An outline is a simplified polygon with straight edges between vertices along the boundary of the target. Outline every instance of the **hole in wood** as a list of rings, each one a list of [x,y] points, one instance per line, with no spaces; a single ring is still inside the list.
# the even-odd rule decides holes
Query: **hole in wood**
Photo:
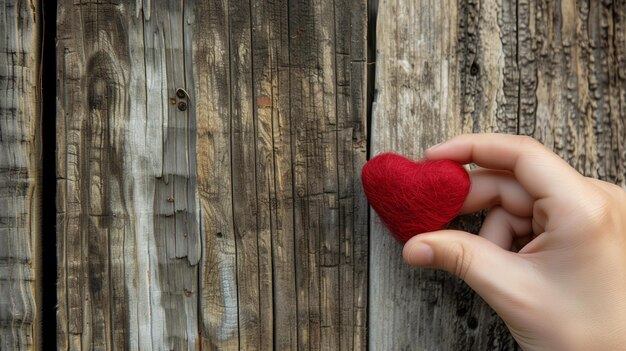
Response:
[[[468,311],[467,308],[463,307],[461,307],[457,309],[456,314],[457,316],[461,317],[467,314]]]
[[[478,323],[477,318],[469,316],[467,320],[467,324],[468,328],[472,329],[476,329],[478,325]]]
[[[473,76],[475,76],[479,74],[480,68],[479,70],[479,65],[475,62],[471,64],[470,73]]]

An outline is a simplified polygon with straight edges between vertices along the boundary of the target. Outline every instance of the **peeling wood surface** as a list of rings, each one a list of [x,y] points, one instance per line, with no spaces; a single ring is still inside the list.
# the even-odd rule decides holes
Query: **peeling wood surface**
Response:
[[[110,1],[60,1],[58,9],[57,51],[58,103],[57,120],[58,150],[58,349],[145,349],[205,350],[362,349],[366,348],[368,264],[367,206],[358,177],[366,158],[367,133],[366,112],[367,1],[280,1],[274,2],[213,0],[209,1]]]
[[[38,2],[0,1],[0,285],[0,350],[34,350],[39,348],[40,328],[40,258],[41,165],[40,134],[41,113],[40,104],[40,31],[41,13]]]
[[[499,132],[533,135],[586,175],[625,185],[626,163],[625,133],[626,109],[626,3],[622,1],[498,1],[412,1],[380,0],[377,31],[376,95],[373,108],[371,146],[372,156],[385,151],[394,150],[419,159],[424,149],[457,134],[475,132]],[[519,349],[498,317],[468,287],[446,273],[412,269],[402,263],[401,248],[385,231],[378,218],[372,212],[370,271],[370,321],[369,336],[370,348],[374,350],[514,350]],[[475,232],[479,229],[481,215],[462,216],[453,226]]]

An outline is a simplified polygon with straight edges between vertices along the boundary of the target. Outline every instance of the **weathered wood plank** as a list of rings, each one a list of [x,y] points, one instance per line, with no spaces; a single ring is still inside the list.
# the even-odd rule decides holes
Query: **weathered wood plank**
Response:
[[[459,133],[491,131],[532,135],[554,150],[585,175],[624,184],[624,110],[626,80],[623,67],[626,58],[624,26],[626,7],[623,2],[545,1],[443,1],[434,5],[428,0],[408,3],[391,0],[380,2],[377,34],[378,52],[376,74],[377,93],[372,120],[372,155],[388,150],[395,150],[416,158],[420,157],[425,148]],[[370,344],[373,349],[518,349],[498,317],[472,292],[457,280],[444,273],[407,268],[401,261],[400,247],[387,234],[374,214],[371,223],[372,246],[371,267],[371,299],[381,303],[371,304],[370,317],[389,322],[370,325]],[[455,225],[476,233],[481,217],[463,216]]]
[[[295,349],[304,335],[298,334],[298,315],[297,274],[298,266],[296,261],[295,234],[296,227],[295,206],[296,201],[294,152],[295,148],[294,132],[297,118],[292,108],[290,78],[291,74],[290,59],[292,29],[289,25],[289,9],[287,1],[277,1],[270,11],[270,58],[273,69],[272,80],[272,115],[274,170],[274,178],[276,205],[274,229],[276,233],[272,243],[275,281],[274,286],[276,299],[275,310],[275,344],[277,348]]]
[[[0,94],[0,350],[35,350],[41,347],[40,333],[41,313],[40,243],[41,234],[41,129],[40,63],[41,45],[41,9],[39,3],[0,1]]]
[[[366,154],[366,35],[366,3],[221,1],[65,2],[59,5],[58,58],[58,229],[59,284],[58,347],[64,349],[201,349],[214,350],[261,349],[365,349],[367,288],[367,208],[357,176]]]
[[[585,175],[625,185],[624,124],[626,117],[626,78],[624,66],[626,59],[626,35],[624,28],[626,17],[626,4],[622,1],[602,2],[563,1],[559,3],[529,3],[529,15],[523,19],[529,33],[522,59],[530,64],[524,77],[528,87],[536,92],[535,101],[531,101],[525,115],[526,132],[532,133]],[[531,108],[537,110],[536,115],[527,114]]]
[[[457,54],[459,35],[458,25],[460,13],[456,1],[442,1],[435,7],[427,1],[406,2],[381,0],[379,4],[377,25],[376,91],[372,119],[371,156],[392,149],[411,157],[420,157],[424,146],[430,145],[462,131],[471,131],[471,120],[461,121],[461,70]],[[440,273],[409,268],[402,261],[401,246],[389,236],[378,218],[372,211],[371,229],[370,289],[371,295],[370,320],[386,321],[370,324],[369,342],[372,349],[420,350],[431,349],[468,349],[467,332],[461,323],[449,323],[455,314],[455,303],[460,300],[456,294],[461,288],[459,284]],[[451,336],[452,328],[460,328],[461,335]],[[399,38],[411,38],[410,43]]]
[[[256,167],[257,157],[256,138],[253,107],[255,103],[253,96],[252,47],[252,18],[250,1],[231,1],[229,5],[230,20],[229,25],[230,70],[231,88],[231,135],[232,157],[233,197],[233,214],[237,254],[237,275],[239,308],[238,312],[240,332],[239,333],[240,349],[260,349],[260,321],[259,260],[264,258],[259,256],[258,197]]]
[[[239,348],[239,331],[236,236],[233,216],[234,206],[233,181],[232,176],[231,111],[232,110],[229,53],[229,6],[227,1],[202,1],[189,4],[188,18],[195,19],[189,33],[193,44],[192,57],[194,104],[198,127],[197,138],[197,167],[203,254],[200,277],[200,332],[202,349],[213,350],[235,350]]]
[[[315,63],[311,62],[316,59],[313,38],[315,21],[306,18],[313,15],[311,1],[289,1],[289,88],[289,109],[292,125],[292,156],[294,171],[294,205],[295,259],[298,321],[298,349],[304,349],[320,344],[320,311],[319,294],[315,294],[319,289],[319,237],[320,197],[323,192],[317,185],[317,189],[308,189],[307,178],[307,143],[311,143],[310,138],[318,139],[318,133],[311,124],[316,122],[307,106],[307,99],[312,95],[305,70],[315,68]],[[320,170],[320,163],[309,166],[316,170]],[[312,153],[317,150],[316,145],[310,147]],[[313,178],[322,181],[319,173]],[[308,196],[309,190],[314,196]]]
[[[334,7],[327,3],[292,3],[230,2],[199,11],[203,24],[195,30],[196,44],[208,39],[210,44],[195,63],[195,67],[206,67],[206,56],[210,66],[208,84],[219,87],[208,100],[216,104],[212,109],[230,108],[210,115],[208,126],[221,125],[220,131],[230,138],[230,151],[225,149],[223,143],[211,143],[213,152],[224,153],[226,162],[213,174],[212,183],[231,185],[221,187],[222,192],[232,189],[232,235],[227,236],[234,255],[234,280],[226,285],[237,288],[237,343],[221,347],[294,349],[299,346],[305,348],[324,348],[323,339],[327,341],[327,347],[338,347],[341,337],[362,341],[365,324],[342,336],[340,327],[339,253],[338,143],[345,138],[351,143],[353,134],[337,132],[336,84]],[[364,137],[344,153],[352,173],[365,158]],[[364,108],[357,110],[345,124],[345,131],[364,130]],[[355,195],[354,177],[346,182],[351,188],[345,197],[360,199],[360,225],[364,225],[366,215],[362,192]],[[365,279],[353,290],[350,285],[341,293],[351,296],[356,293],[363,308],[366,296]],[[367,242],[364,232],[348,232],[363,250],[358,253],[360,259],[366,259]],[[353,79],[356,92],[364,90],[365,78],[363,74]],[[346,98],[346,104],[365,105],[362,92],[354,99]],[[202,83],[196,87],[199,102],[206,100],[201,95],[207,93]],[[364,10],[359,8],[352,16],[365,22]],[[224,306],[225,296],[213,296],[216,305]],[[364,49],[365,35],[353,40]],[[356,306],[345,306],[346,314],[355,314]],[[206,340],[209,348],[218,347],[213,340]],[[204,133],[200,133],[199,145],[206,143]],[[216,267],[230,269],[221,260]],[[212,22],[218,27],[201,28]],[[327,326],[322,325],[322,318],[328,318]],[[350,211],[358,205],[347,203]],[[331,248],[323,251],[323,241]],[[204,163],[203,156],[199,154],[199,164]],[[361,267],[359,277],[366,277]],[[355,269],[351,261],[345,266]],[[212,217],[208,223],[221,219]]]
[[[57,48],[59,85],[58,138],[58,249],[60,281],[58,286],[59,306],[57,347],[65,349],[91,348],[96,349],[196,349],[198,340],[197,313],[199,247],[189,247],[188,240],[197,243],[195,165],[189,158],[195,158],[195,126],[186,112],[171,104],[176,88],[185,86],[183,43],[182,5],[169,2],[151,4],[86,2],[78,4],[70,1],[59,3]]]
[[[293,278],[294,280],[293,268],[280,264],[277,273],[273,272],[273,236],[286,233],[276,227],[278,210],[274,165],[279,157],[274,155],[274,126],[273,119],[277,109],[273,107],[278,105],[278,97],[274,95],[278,88],[277,53],[280,49],[281,41],[280,21],[272,20],[276,15],[276,10],[280,11],[282,4],[278,1],[274,6],[265,2],[251,1],[252,38],[252,57],[253,97],[252,102],[255,120],[257,209],[259,257],[259,301],[260,317],[259,321],[260,335],[259,350],[272,350],[275,342],[286,344],[290,340],[282,335],[289,336],[290,331],[295,331],[295,326],[283,316],[289,316],[288,305],[296,305]],[[289,327],[273,329],[275,324],[282,325],[288,323]],[[274,288],[273,280],[281,277],[288,280],[280,280]],[[290,147],[287,142],[283,147],[290,152]],[[274,308],[280,312],[274,315]],[[278,297],[274,302],[274,293]],[[279,139],[276,144],[282,145]],[[292,169],[286,168],[289,173]]]
[[[162,144],[163,151],[161,168],[154,179],[153,226],[159,268],[151,278],[159,280],[160,306],[165,314],[163,337],[163,344],[154,342],[152,347],[181,350],[198,348],[199,344],[197,328],[198,271],[199,255],[198,238],[199,232],[196,209],[196,190],[195,148],[196,126],[189,112],[189,103],[193,102],[189,96],[179,95],[179,89],[187,90],[185,68],[185,25],[183,16],[184,3],[165,1],[155,1],[151,4],[154,10],[143,20],[144,38],[144,48],[146,52],[153,51],[152,57],[161,64],[154,77],[162,84],[148,100],[147,105],[152,100],[156,106],[162,106],[155,116],[160,116],[163,124],[163,140],[154,140]],[[189,246],[190,241],[197,246]]]
[[[338,147],[341,140],[351,147],[343,154],[352,173],[365,161],[364,108],[358,108],[346,120],[343,132],[337,129],[337,89],[335,57],[335,7],[329,2],[294,2],[287,4],[279,1],[275,3],[258,2],[221,4],[212,9],[222,21],[212,35],[218,35],[221,40],[212,42],[213,56],[218,58],[220,76],[218,86],[231,94],[222,98],[221,106],[229,99],[230,111],[214,115],[210,123],[230,126],[230,158],[231,175],[235,265],[238,296],[238,348],[250,347],[286,349],[305,348],[338,348],[340,344],[352,345],[356,337],[361,348],[365,346],[363,313],[366,302],[366,269],[353,267],[353,262],[341,258],[338,180],[340,161]],[[366,214],[363,197],[353,177],[346,179],[346,211],[360,212],[358,227],[365,225]],[[352,332],[354,321],[346,320],[347,333],[342,334],[340,326],[342,296],[359,296],[359,305],[345,305],[345,315],[352,315],[360,307],[362,324]],[[346,97],[344,103],[364,107],[365,74],[348,79],[347,87],[354,84],[355,98]],[[347,283],[345,290],[340,290],[339,263],[343,259],[346,269],[358,270],[361,280],[354,288]],[[367,260],[367,243],[365,232],[349,228],[348,233],[361,249],[358,259]],[[366,23],[364,9],[360,7],[350,13],[354,19]],[[349,43],[365,51],[365,34]],[[352,129],[361,131],[359,143],[352,145]],[[215,182],[225,183],[228,172],[216,174]],[[208,32],[197,29],[198,39]],[[217,143],[216,152],[226,152]],[[232,57],[222,57],[226,50]],[[242,217],[251,212],[254,216]]]
[[[340,350],[359,350],[366,349],[367,332],[366,328],[367,294],[367,242],[363,235],[367,230],[368,207],[360,187],[360,171],[366,160],[367,150],[367,82],[366,78],[367,40],[367,1],[343,1],[335,1],[335,29],[350,28],[349,32],[337,30],[335,36],[337,107],[338,151],[339,243],[340,256],[339,265],[340,346]]]

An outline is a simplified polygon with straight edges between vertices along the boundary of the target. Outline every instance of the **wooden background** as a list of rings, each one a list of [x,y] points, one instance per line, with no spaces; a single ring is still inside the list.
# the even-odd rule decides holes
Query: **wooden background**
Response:
[[[359,171],[366,159],[366,1],[183,1],[162,1],[59,2],[57,55],[58,99],[58,242],[59,272],[58,347],[62,349],[135,349],[216,350],[293,349],[365,349],[366,340],[367,286],[367,204],[359,189]]]
[[[367,157],[390,149],[418,158],[426,147],[459,133],[489,131],[533,135],[586,175],[625,185],[626,155],[626,1],[538,0],[400,0],[154,1],[59,1],[57,8],[56,72],[42,72],[57,78],[57,286],[40,286],[40,196],[51,197],[56,191],[41,186],[41,119],[54,118],[54,106],[40,107],[41,5],[37,2],[0,1],[0,100],[0,350],[24,350],[55,347],[40,338],[41,294],[58,293],[56,348],[78,350],[131,349],[216,350],[295,349],[360,350],[514,350],[518,348],[499,318],[464,284],[446,273],[412,269],[401,263],[400,249],[369,210],[360,186],[359,172]],[[476,232],[483,217],[479,214],[461,217],[453,225]]]

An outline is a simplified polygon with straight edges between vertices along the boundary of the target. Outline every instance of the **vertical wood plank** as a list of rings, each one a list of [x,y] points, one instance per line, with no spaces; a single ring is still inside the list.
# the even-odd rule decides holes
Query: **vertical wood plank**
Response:
[[[120,1],[115,3],[83,2],[63,2],[59,4],[58,17],[57,74],[59,78],[58,101],[58,208],[59,306],[57,347],[65,349],[196,349],[198,345],[197,315],[199,243],[195,191],[195,125],[189,114],[172,103],[177,87],[185,88],[183,17],[182,5],[169,2],[142,3]]]
[[[172,349],[196,349],[199,345],[197,328],[198,268],[199,259],[198,236],[199,232],[196,209],[195,134],[196,130],[188,105],[194,101],[187,96],[179,96],[179,89],[188,90],[186,82],[184,2],[154,1],[150,18],[144,21],[144,50],[151,53],[153,58],[160,56],[155,77],[161,84],[147,100],[147,104],[161,106],[160,110],[155,112],[162,122],[162,164],[154,180],[153,201],[153,220],[155,245],[159,268],[151,278],[157,280],[160,286],[152,304],[163,308],[165,316],[162,344],[153,340],[153,347]],[[188,245],[195,242],[196,247]]]
[[[257,158],[256,135],[254,119],[252,48],[252,14],[251,3],[247,1],[230,1],[229,6],[229,31],[231,98],[231,130],[233,197],[233,215],[237,253],[237,264],[239,334],[240,349],[260,349],[260,325],[259,259],[258,196],[256,166]]]
[[[367,218],[368,208],[365,199],[357,194],[362,194],[360,179],[360,171],[366,160],[367,134],[367,107],[366,100],[367,82],[366,78],[367,42],[368,19],[363,15],[367,12],[367,1],[342,1],[335,1],[335,46],[338,144],[339,228],[339,313],[340,350],[360,350],[366,348],[367,333],[364,315],[367,309],[367,241],[363,240],[362,233],[367,232]],[[344,32],[343,28],[351,28]]]
[[[278,2],[273,6],[265,2],[251,1],[251,27],[253,91],[252,102],[255,120],[256,156],[256,180],[259,259],[259,301],[260,317],[259,321],[260,335],[259,350],[272,350],[276,344],[284,348],[289,342],[289,332],[296,329],[291,322],[283,320],[284,316],[296,315],[284,307],[296,304],[293,279],[293,269],[280,264],[279,260],[273,260],[273,246],[274,238],[280,232],[284,238],[284,230],[278,231],[276,218],[279,212],[275,178],[275,165],[279,157],[274,154],[274,144],[281,145],[281,140],[274,141],[274,127],[273,118],[277,111],[278,99],[276,95],[278,88],[278,54],[282,43],[280,21],[274,20],[279,16],[282,4]],[[284,328],[274,328],[275,324],[290,325]],[[290,151],[288,141],[282,148]],[[278,269],[274,272],[274,262],[278,262]],[[281,279],[274,287],[273,279]],[[291,168],[286,168],[290,176]],[[288,212],[289,219],[292,213]],[[276,309],[277,313],[272,312]]]
[[[194,19],[194,24],[189,33],[192,43],[192,67],[194,78],[194,99],[198,130],[197,135],[197,167],[203,254],[200,275],[200,334],[202,342],[201,347],[208,350],[239,350],[239,333],[236,235],[233,216],[234,204],[232,172],[231,116],[232,104],[231,99],[229,25],[229,2],[217,0],[208,2],[201,1],[189,4],[189,16]]]
[[[380,1],[377,34],[378,52],[376,74],[377,95],[374,104],[372,120],[372,156],[385,151],[393,150],[415,158],[421,157],[424,149],[457,134],[482,131],[517,132],[517,66],[514,49],[516,45],[509,42],[516,39],[514,4],[507,2],[446,1],[432,4],[428,1],[407,4],[394,1]],[[370,317],[391,322],[370,325],[370,345],[376,349],[471,349],[516,348],[514,342],[497,316],[466,286],[457,279],[444,273],[423,269],[413,269],[402,263],[401,248],[387,233],[377,216],[372,212],[371,231],[372,235],[371,278],[371,299],[380,303],[370,305]],[[465,216],[455,226],[475,232],[481,216]],[[400,38],[413,38],[410,42]]]
[[[527,29],[529,38],[525,44],[523,60],[532,63],[523,76],[531,92],[535,92],[535,99],[531,101],[537,114],[524,114],[525,132],[541,140],[585,175],[625,185],[624,147],[623,143],[625,115],[626,78],[623,64],[626,60],[624,24],[626,17],[626,7],[623,1],[612,2],[606,1],[588,3],[573,0],[550,3],[530,2],[527,15],[522,22]]]
[[[58,347],[65,349],[190,349],[226,350],[249,349],[363,349],[365,345],[367,296],[367,210],[357,174],[365,161],[366,145],[365,2],[258,2],[217,0],[173,2],[152,1],[103,3],[66,1],[59,5],[58,60],[59,91],[58,132],[58,226],[59,284]]]
[[[459,133],[490,131],[532,135],[551,148],[584,174],[624,185],[624,152],[621,140],[624,134],[624,41],[625,8],[622,2],[548,1],[467,1],[435,3],[428,1],[407,4],[395,1],[380,1],[377,35],[378,51],[376,81],[377,96],[374,105],[372,136],[373,155],[390,149],[418,158],[425,148]],[[370,305],[370,316],[392,322],[370,325],[370,345],[375,349],[518,349],[517,345],[494,313],[464,284],[444,273],[410,269],[401,262],[400,247],[389,238],[379,220],[372,213],[371,299],[382,303]],[[482,218],[480,214],[461,217],[452,225],[476,233]]]
[[[269,51],[257,50],[252,54],[255,58],[254,67],[260,67],[256,61],[262,58],[268,62],[271,73],[269,77],[257,76],[264,82],[271,85],[270,96],[271,102],[263,97],[269,95],[255,95],[259,121],[267,113],[267,124],[271,126],[271,141],[273,164],[267,164],[261,153],[258,158],[272,174],[268,176],[270,184],[270,200],[271,236],[274,303],[274,349],[296,349],[300,335],[298,333],[298,299],[296,287],[296,277],[297,265],[295,261],[295,215],[294,210],[295,202],[294,185],[294,138],[293,134],[295,119],[291,115],[290,84],[290,50],[289,9],[287,1],[277,1],[273,3],[267,3],[269,46]]]
[[[462,97],[461,84],[461,72],[457,49],[459,37],[458,23],[461,12],[456,1],[442,1],[435,5],[427,1],[409,2],[381,0],[379,4],[377,23],[376,93],[372,115],[371,156],[386,151],[393,150],[415,158],[421,157],[423,148],[456,133],[472,130],[471,117],[460,119]],[[369,312],[371,321],[386,321],[370,324],[369,344],[372,349],[468,349],[467,335],[447,336],[461,323],[447,323],[455,315],[454,306],[459,288],[457,283],[441,273],[410,268],[402,262],[401,247],[388,233],[373,211],[370,226],[371,239],[370,282],[371,302]],[[398,38],[412,38],[411,44]]]
[[[41,291],[40,264],[41,202],[41,99],[40,95],[41,11],[39,3],[0,1],[0,8],[0,71],[0,350],[35,350],[41,347],[40,333]]]
[[[292,122],[291,130],[292,136],[292,159],[294,170],[294,209],[295,259],[298,321],[298,348],[303,349],[320,344],[319,263],[319,230],[318,226],[321,189],[308,189],[307,178],[307,165],[309,161],[306,157],[306,144],[312,137],[317,139],[317,130],[313,130],[315,121],[311,116],[311,111],[307,107],[307,98],[311,97],[310,88],[307,83],[305,70],[315,66],[312,62],[315,58],[313,20],[306,17],[313,16],[311,1],[289,1],[289,93],[289,115]],[[316,170],[320,170],[320,164],[310,166]],[[308,197],[307,193],[315,191],[314,197]],[[311,145],[312,153],[316,151],[316,146]],[[321,179],[318,173],[317,179]]]

